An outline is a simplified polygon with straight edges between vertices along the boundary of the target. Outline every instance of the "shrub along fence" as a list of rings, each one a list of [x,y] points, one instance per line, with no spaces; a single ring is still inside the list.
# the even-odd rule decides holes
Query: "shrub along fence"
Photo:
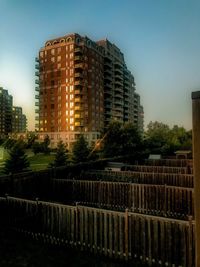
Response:
[[[18,198],[8,197],[6,198],[0,198],[0,206],[2,213],[1,222],[34,238],[41,241],[59,245],[65,245],[74,247],[115,258],[123,259],[127,260],[138,259],[144,262],[148,262],[149,266],[155,263],[156,265],[176,267],[194,267],[194,223],[192,220],[184,221],[146,215],[138,214],[126,211],[120,212],[81,206],[71,206],[46,202],[28,200]]]

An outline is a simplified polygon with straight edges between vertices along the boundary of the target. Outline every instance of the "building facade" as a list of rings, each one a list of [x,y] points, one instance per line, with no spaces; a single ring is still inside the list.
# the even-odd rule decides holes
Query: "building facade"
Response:
[[[13,106],[12,111],[12,133],[19,133],[26,132],[27,128],[27,121],[26,117],[23,113],[22,108],[20,107]]]
[[[26,131],[27,127],[27,121],[26,117],[23,113],[21,107],[17,107],[13,106],[13,97],[8,92],[8,90],[6,90],[1,87],[0,88],[0,137],[10,136],[14,133],[23,133]]]
[[[13,99],[11,95],[9,95],[8,91],[0,87],[0,136],[3,137],[5,136],[12,131],[12,107]]]
[[[40,49],[38,58],[36,58],[36,97],[36,129],[39,133],[40,139],[43,139],[47,133],[51,139],[52,146],[56,145],[57,141],[61,139],[70,146],[77,139],[80,134],[84,135],[90,144],[98,139],[101,133],[112,120],[117,120],[123,122],[130,122],[134,123],[134,115],[136,111],[134,107],[134,96],[135,88],[134,77],[127,68],[124,59],[124,57],[119,48],[112,44],[107,40],[103,40],[96,42],[92,41],[87,37],[83,37],[77,34],[70,34],[59,38],[47,41],[44,47]]]

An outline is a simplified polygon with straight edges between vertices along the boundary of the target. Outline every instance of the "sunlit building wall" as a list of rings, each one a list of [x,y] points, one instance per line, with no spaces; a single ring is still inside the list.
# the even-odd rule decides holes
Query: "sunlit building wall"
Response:
[[[36,130],[38,131],[41,141],[47,133],[51,140],[52,147],[61,139],[70,146],[79,135],[83,134],[90,144],[98,139],[101,133],[111,121],[116,120],[123,122],[131,122],[137,124],[135,116],[137,114],[134,103],[135,95],[135,84],[133,76],[126,66],[122,52],[113,44],[106,40],[95,42],[91,40],[87,37],[83,37],[77,34],[70,34],[62,37],[47,41],[42,49],[40,49],[38,57],[36,59],[36,104]]]

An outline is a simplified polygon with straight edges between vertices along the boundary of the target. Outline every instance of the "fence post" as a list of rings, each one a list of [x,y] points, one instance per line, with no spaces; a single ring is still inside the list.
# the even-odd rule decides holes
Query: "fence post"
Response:
[[[129,247],[128,249],[129,238],[129,234],[128,229],[129,231],[128,226],[128,209],[125,209],[125,239],[124,237],[125,243],[125,259],[128,260],[128,251]]]
[[[198,91],[192,93],[192,107],[193,135],[193,153],[194,173],[194,201],[195,221],[195,265],[196,267],[200,267],[200,210],[199,206],[200,200],[200,91]]]
[[[193,229],[192,222],[192,216],[188,216],[189,227],[188,228],[188,267],[192,267],[192,233]]]

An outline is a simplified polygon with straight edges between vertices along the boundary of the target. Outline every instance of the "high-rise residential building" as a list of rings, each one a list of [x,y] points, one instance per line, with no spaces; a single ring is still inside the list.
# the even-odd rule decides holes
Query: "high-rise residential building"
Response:
[[[135,116],[136,112],[134,103],[135,91],[135,85],[134,78],[126,66],[122,52],[113,44],[106,40],[95,42],[91,40],[87,37],[83,37],[78,34],[70,34],[62,37],[47,41],[44,46],[39,52],[39,56],[36,60],[36,109],[36,129],[39,133],[39,137],[42,139],[48,134],[51,140],[52,145],[55,145],[60,138],[70,146],[81,132],[85,136],[89,143],[97,140],[102,130],[113,120],[118,120],[122,122],[135,122]]]
[[[26,117],[23,113],[22,108],[20,107],[13,106],[12,111],[12,133],[19,133],[26,132],[27,126],[27,121]]]
[[[0,136],[3,137],[12,131],[12,105],[13,99],[11,95],[9,95],[8,91],[0,87]]]
[[[96,43],[105,48],[104,61],[104,95],[105,103],[104,101],[105,115],[105,128],[109,123],[109,122],[113,120],[117,120],[123,122],[129,122],[134,123],[134,115],[135,113],[133,105],[134,99],[135,85],[134,78],[130,71],[128,70],[124,59],[124,55],[116,45],[111,43],[107,40],[101,40]]]

